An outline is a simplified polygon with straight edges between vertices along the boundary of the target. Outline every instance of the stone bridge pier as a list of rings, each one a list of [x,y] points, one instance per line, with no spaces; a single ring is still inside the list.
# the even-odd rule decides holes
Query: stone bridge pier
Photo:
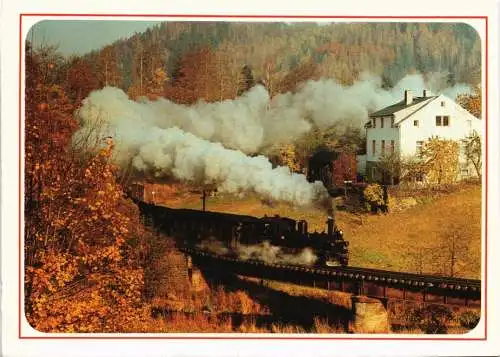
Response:
[[[175,249],[170,249],[164,254],[153,262],[152,271],[149,275],[155,275],[147,281],[147,289],[151,295],[159,299],[172,299],[173,296],[180,296],[186,292],[190,291],[197,292],[202,291],[208,288],[207,284],[200,270],[193,264],[190,256]]]
[[[387,299],[372,298],[360,295],[354,295],[351,297],[352,309],[352,324],[350,330],[354,333],[390,333],[390,328],[387,307]]]
[[[193,265],[191,256],[186,254],[184,256],[186,261],[186,265],[187,275],[190,285],[192,291],[196,291],[197,292],[202,291],[208,289],[208,285],[200,269]]]

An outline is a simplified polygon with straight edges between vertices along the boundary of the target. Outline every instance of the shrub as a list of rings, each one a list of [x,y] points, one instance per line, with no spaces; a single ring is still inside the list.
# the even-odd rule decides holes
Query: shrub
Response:
[[[375,212],[386,204],[384,197],[384,193],[383,189],[380,185],[376,184],[371,184],[366,187],[363,192],[363,199],[365,203],[367,209]]]
[[[468,310],[459,315],[458,319],[461,326],[465,328],[470,330],[474,328],[478,324],[480,319],[480,315],[479,312],[472,310]]]
[[[449,307],[442,305],[432,304],[413,310],[410,314],[408,322],[413,326],[421,329],[425,334],[443,334],[447,333],[447,325],[453,317],[453,314]]]

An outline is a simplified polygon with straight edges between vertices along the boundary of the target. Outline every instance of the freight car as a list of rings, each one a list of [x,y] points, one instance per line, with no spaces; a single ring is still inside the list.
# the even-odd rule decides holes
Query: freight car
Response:
[[[327,232],[308,232],[308,226],[306,221],[302,220],[298,222],[292,219],[278,216],[258,218],[252,216],[186,209],[174,209],[137,201],[143,215],[149,219],[154,227],[164,233],[177,239],[188,246],[193,247],[208,239],[214,239],[223,244],[228,251],[237,251],[239,246],[259,244],[267,241],[274,246],[278,246],[288,253],[297,253],[308,247],[318,258],[318,263],[322,265],[348,265],[348,243],[343,236],[343,232],[336,227],[332,212],[330,212],[327,222]]]

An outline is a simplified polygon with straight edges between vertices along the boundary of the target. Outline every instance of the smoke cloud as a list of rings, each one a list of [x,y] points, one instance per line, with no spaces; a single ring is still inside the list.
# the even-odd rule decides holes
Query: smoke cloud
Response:
[[[472,92],[468,86],[459,84],[451,88],[447,87],[445,75],[437,73],[426,76],[427,80],[421,75],[407,75],[391,89],[387,90],[382,88],[381,78],[365,74],[351,86],[343,86],[331,79],[324,79],[317,81],[309,81],[303,84],[296,93],[287,93],[278,95],[271,99],[266,89],[259,84],[240,97],[216,103],[200,101],[192,106],[180,105],[161,98],[154,101],[143,99],[138,102],[131,101],[125,93],[119,89],[109,87],[93,92],[85,102],[80,115],[85,122],[94,121],[101,116],[107,116],[106,121],[115,124],[124,120],[134,121],[137,126],[155,126],[161,129],[176,127],[208,141],[222,143],[224,147],[241,151],[248,154],[261,153],[264,148],[277,144],[292,142],[308,131],[315,125],[321,128],[335,124],[363,125],[371,112],[402,100],[404,91],[411,88],[416,96],[421,95],[423,89],[430,89],[434,94],[443,93],[455,99],[457,93]]]
[[[255,192],[265,199],[290,202],[299,205],[318,204],[323,207],[329,205],[327,193],[321,182],[309,183],[303,175],[293,173],[286,167],[274,168],[265,156],[247,156],[264,152],[266,147],[281,143],[292,142],[315,126],[322,127],[345,123],[362,125],[370,112],[401,100],[405,89],[413,89],[418,96],[418,91],[433,86],[444,92],[465,91],[467,87],[442,88],[443,78],[438,76],[430,77],[431,86],[419,75],[406,76],[391,90],[382,89],[380,78],[364,74],[359,81],[348,87],[341,85],[330,79],[306,82],[296,93],[287,93],[271,98],[263,86],[256,86],[239,98],[218,103],[206,103],[201,101],[191,106],[179,105],[165,99],[132,101],[121,89],[109,87],[91,93],[77,113],[81,125],[74,137],[75,142],[92,140],[97,143],[107,136],[113,137],[116,147],[115,161],[123,167],[132,163],[135,169],[160,177],[173,176],[178,179],[201,185],[216,186],[220,191],[235,194]]]
[[[270,264],[312,265],[317,261],[317,257],[310,248],[304,248],[299,254],[287,254],[279,247],[271,245],[267,240],[261,243],[254,245],[242,245],[238,246],[237,251],[239,258],[243,260],[260,260]]]
[[[240,244],[234,251],[229,250],[223,243],[214,238],[212,239],[205,240],[197,244],[197,248],[206,251],[219,255],[236,254],[239,259],[244,260],[259,260],[269,264],[280,264],[303,265],[312,265],[316,262],[318,258],[310,248],[306,248],[295,254],[285,253],[280,247],[271,245],[269,241],[265,241],[261,243],[252,245],[244,245]]]
[[[112,101],[121,97],[120,90],[107,88],[88,97],[78,113],[82,123],[81,130],[76,134],[76,138],[93,137],[97,142],[98,138],[110,136],[115,139],[117,152],[116,161],[123,166],[131,162],[136,169],[142,172],[150,173],[158,177],[170,177],[200,185],[216,186],[219,191],[240,195],[250,192],[256,192],[260,197],[276,201],[286,201],[302,206],[307,206],[324,203],[329,196],[321,181],[309,183],[304,175],[290,172],[288,167],[274,167],[265,156],[250,157],[240,151],[225,148],[219,143],[214,143],[197,137],[191,133],[182,130],[177,127],[163,128],[157,126],[154,117],[143,115],[136,103],[129,101]]]
[[[210,237],[209,239],[202,240],[201,242],[196,245],[196,248],[219,255],[227,255],[230,251],[222,242],[218,240],[214,237]]]

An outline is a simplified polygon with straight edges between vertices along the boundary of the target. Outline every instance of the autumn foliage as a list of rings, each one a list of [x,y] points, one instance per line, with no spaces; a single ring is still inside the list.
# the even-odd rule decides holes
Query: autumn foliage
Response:
[[[459,104],[476,117],[481,119],[482,105],[482,95],[480,86],[475,86],[473,93],[466,94],[457,96],[457,103]]]
[[[49,46],[35,50],[26,44],[25,98],[24,257],[24,300],[25,316],[32,327],[42,332],[228,332],[232,328],[226,320],[218,326],[205,315],[190,319],[180,315],[169,324],[151,318],[151,302],[163,292],[166,297],[186,286],[161,285],[158,274],[172,275],[172,261],[162,253],[174,248],[164,242],[155,241],[141,223],[138,210],[125,196],[119,180],[120,172],[112,162],[114,143],[104,139],[94,148],[87,142],[73,143],[72,136],[79,126],[73,115],[89,92],[106,86],[116,86],[126,91],[132,100],[144,96],[152,99],[163,97],[180,104],[190,105],[199,101],[218,102],[240,96],[257,84],[264,85],[272,98],[280,93],[296,91],[306,81],[321,77],[334,79],[342,84],[351,84],[365,68],[381,76],[385,84],[393,84],[411,70],[427,73],[432,69],[421,53],[427,53],[433,34],[445,32],[453,42],[453,49],[459,53],[464,41],[456,42],[454,33],[461,29],[438,28],[433,31],[429,25],[356,25],[354,32],[343,25],[333,27],[317,26],[283,30],[280,24],[214,23],[169,22],[84,56],[65,59]],[[353,154],[363,147],[365,139],[362,130],[331,127],[324,129],[314,128],[295,144],[276,147],[274,154],[279,164],[288,166],[292,172],[303,172],[309,156],[320,147]],[[430,140],[417,167],[438,183],[453,181],[456,175],[458,147],[446,142]],[[227,312],[238,311],[247,314],[269,312],[241,291],[229,293],[219,290],[209,297]],[[335,182],[354,181],[356,165],[354,155],[342,154],[334,164]],[[456,80],[467,78],[474,83],[470,69],[478,67],[479,49],[472,43],[471,55],[457,65],[462,73]],[[459,102],[476,116],[480,116],[481,92],[459,98]],[[174,196],[170,190],[151,184],[149,202],[162,202]],[[480,170],[480,144],[471,141],[474,164]],[[435,45],[431,53],[441,60],[442,46]],[[377,201],[381,192],[373,186],[372,201]],[[455,55],[442,57],[451,63]],[[257,332],[254,327],[241,332]],[[184,292],[189,300],[193,291]],[[416,58],[414,63],[405,58]]]
[[[234,76],[228,64],[228,54],[221,51],[215,51],[207,47],[204,47],[197,50],[186,53],[179,61],[172,75],[172,81],[166,85],[164,96],[175,102],[185,104],[192,104],[199,100],[207,102],[215,102],[227,99],[234,99],[241,90],[240,86],[250,81],[250,74],[246,72],[247,78],[242,77],[245,73],[238,72]]]
[[[451,140],[441,139],[437,137],[431,137],[425,142],[421,152],[422,168],[425,173],[426,181],[432,184],[448,184],[456,182],[459,171],[459,146],[458,142]]]
[[[284,166],[288,166],[291,172],[300,172],[300,164],[299,164],[296,152],[294,145],[290,144],[285,144],[280,147],[279,163]]]
[[[25,156],[25,304],[26,318],[35,329],[47,332],[87,332],[122,331],[132,328],[140,317],[140,307],[143,285],[142,255],[145,248],[140,239],[141,234],[138,213],[135,206],[125,200],[122,190],[115,180],[117,168],[110,163],[113,146],[113,142],[107,142],[92,155],[84,154],[71,146],[71,136],[78,126],[71,115],[76,103],[69,99],[66,91],[74,89],[78,93],[70,93],[72,98],[79,98],[83,90],[70,81],[65,88],[49,80],[46,71],[58,70],[56,66],[50,66],[36,52],[27,57],[26,89]],[[70,73],[81,70],[81,64],[77,63]]]

